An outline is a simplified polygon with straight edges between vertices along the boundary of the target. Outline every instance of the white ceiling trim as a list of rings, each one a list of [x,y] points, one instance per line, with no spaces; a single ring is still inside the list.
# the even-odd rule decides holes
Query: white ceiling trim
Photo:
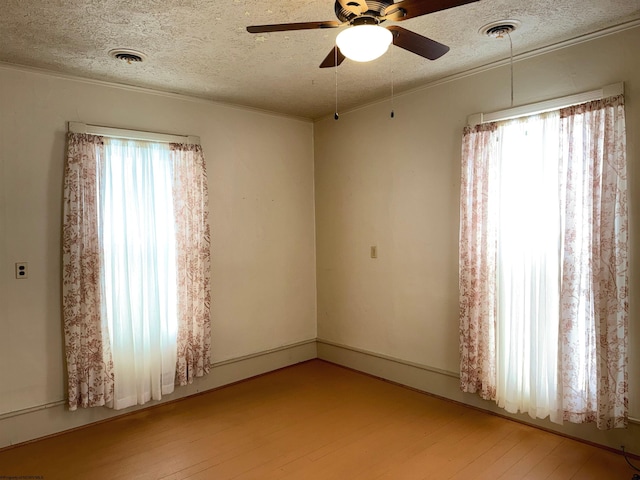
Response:
[[[223,102],[200,97],[143,87],[134,86],[120,83],[94,79],[54,71],[41,68],[9,63],[0,61],[0,69],[18,71],[78,82],[84,84],[108,87],[133,92],[153,95],[165,98],[217,106],[231,109],[251,112],[271,116],[298,120],[307,123],[313,123],[312,119],[305,117],[293,115],[237,104]]]

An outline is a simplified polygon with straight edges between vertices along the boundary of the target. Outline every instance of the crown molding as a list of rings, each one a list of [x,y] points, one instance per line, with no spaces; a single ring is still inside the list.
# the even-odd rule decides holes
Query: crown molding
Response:
[[[101,86],[111,88],[137,93],[141,93],[171,99],[215,106],[265,115],[275,117],[285,118],[300,121],[307,123],[313,123],[310,118],[282,113],[249,106],[220,101],[202,97],[172,92],[146,87],[141,87],[120,83],[88,78],[41,68],[0,61],[0,70],[4,70],[17,71],[72,81],[84,84]]]

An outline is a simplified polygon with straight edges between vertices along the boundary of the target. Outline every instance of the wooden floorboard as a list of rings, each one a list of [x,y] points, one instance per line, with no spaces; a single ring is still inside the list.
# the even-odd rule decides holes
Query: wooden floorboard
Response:
[[[633,472],[620,455],[408,389],[318,360],[314,360],[181,401],[152,408],[106,422],[5,450],[0,453],[0,477],[40,476],[47,480],[91,479],[208,480],[332,479],[349,480],[618,480],[631,480]]]

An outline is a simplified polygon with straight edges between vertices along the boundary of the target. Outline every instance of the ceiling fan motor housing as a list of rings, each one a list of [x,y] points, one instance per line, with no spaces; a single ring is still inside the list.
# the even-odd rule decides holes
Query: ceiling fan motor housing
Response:
[[[394,4],[393,0],[366,0],[366,4],[369,9],[361,15],[372,17],[377,17],[382,16],[382,12],[390,5]],[[335,3],[335,13],[338,19],[343,22],[350,22],[359,16],[351,11],[344,9],[338,0]],[[355,2],[354,2],[355,7],[360,4]]]

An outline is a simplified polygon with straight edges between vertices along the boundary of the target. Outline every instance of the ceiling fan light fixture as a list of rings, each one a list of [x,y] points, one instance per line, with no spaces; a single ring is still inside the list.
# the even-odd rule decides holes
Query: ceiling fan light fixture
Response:
[[[388,49],[393,39],[393,34],[385,28],[378,25],[364,24],[366,25],[357,25],[349,27],[339,33],[336,39],[336,43],[342,54],[346,57],[354,61],[361,62],[366,62],[374,60],[383,55]]]

